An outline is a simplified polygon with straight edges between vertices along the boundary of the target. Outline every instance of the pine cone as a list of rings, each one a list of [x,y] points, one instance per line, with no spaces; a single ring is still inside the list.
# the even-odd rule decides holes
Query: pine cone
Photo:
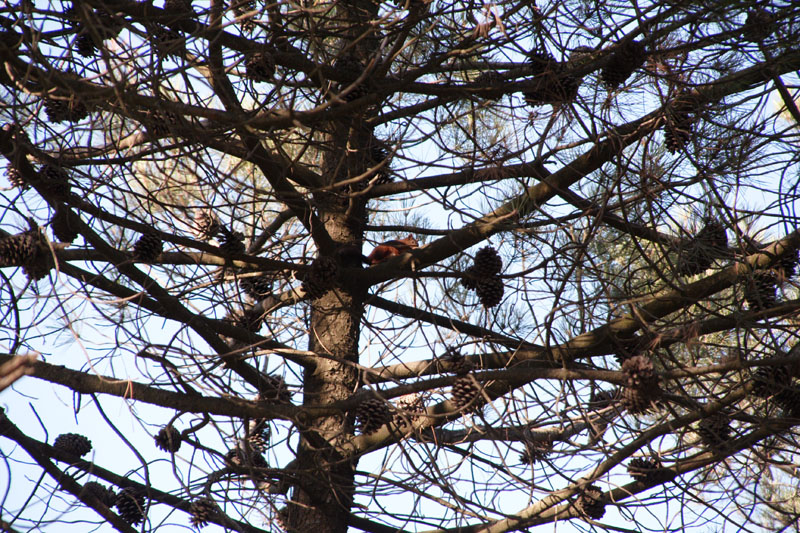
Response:
[[[170,134],[171,127],[179,124],[179,120],[178,116],[171,112],[167,111],[163,112],[159,110],[148,110],[145,114],[144,123],[148,133],[156,137],[163,137]]]
[[[290,403],[292,393],[284,379],[279,376],[262,374],[260,388],[258,396],[258,400],[274,403]]]
[[[71,122],[78,122],[88,116],[88,109],[79,99],[73,98],[68,100],[62,99],[57,99],[45,98],[44,103],[45,112],[50,123]]]
[[[710,449],[719,449],[724,448],[730,437],[732,429],[730,425],[730,418],[724,413],[718,412],[701,420],[698,425],[697,431],[703,444]]]
[[[246,254],[246,248],[244,244],[244,234],[240,232],[232,232],[223,227],[222,230],[223,235],[219,247],[223,255],[230,257],[231,256]]]
[[[53,217],[50,222],[51,228],[54,238],[61,242],[70,243],[78,237],[79,233],[69,223],[66,210],[68,208],[57,207]]]
[[[620,401],[623,408],[632,414],[642,414],[648,412],[653,406],[654,401],[656,398],[646,389],[635,389],[627,387],[623,387],[621,391]]]
[[[647,484],[659,482],[664,476],[664,470],[661,461],[656,457],[645,458],[641,457],[636,457],[631,460],[627,466],[627,470],[630,476],[636,481],[642,482]]]
[[[784,282],[789,281],[797,273],[798,265],[800,262],[800,247],[795,246],[790,249],[786,250],[777,262],[775,269],[778,277],[778,281]]]
[[[691,139],[692,133],[692,126],[696,119],[695,116],[698,106],[695,96],[684,91],[674,97],[667,109],[666,119],[664,128],[665,142],[665,146],[670,153],[674,153],[684,146]]]
[[[540,462],[547,458],[553,450],[553,442],[549,440],[542,441],[524,440],[525,450],[519,455],[520,463],[523,464],[533,465],[537,462]]]
[[[796,387],[790,387],[792,388],[787,388],[776,395],[775,400],[778,405],[783,409],[785,415],[792,418],[800,418],[800,390]]]
[[[717,220],[707,218],[704,226],[690,242],[681,249],[678,265],[678,275],[682,276],[695,275],[705,271],[712,265],[716,256],[727,247],[727,237],[725,227]]]
[[[270,52],[264,50],[262,51],[253,53],[248,55],[245,61],[245,68],[246,76],[254,81],[263,82],[270,82],[274,77],[276,69],[274,58]]]
[[[191,0],[164,0],[164,10],[169,12],[177,17],[192,16],[194,13]]]
[[[477,252],[474,261],[473,272],[479,279],[488,278],[499,275],[502,269],[502,259],[494,248],[490,246],[486,246]]]
[[[214,501],[206,496],[195,500],[191,503],[189,511],[191,516],[190,521],[191,525],[200,528],[202,528],[206,526],[211,518],[215,516],[217,511],[217,507]]]
[[[118,494],[115,503],[119,516],[126,522],[133,525],[144,521],[145,505],[145,494],[139,489],[132,487],[126,487]]]
[[[475,272],[475,268],[476,267],[472,266],[465,270],[460,280],[461,285],[470,290],[476,290],[477,288],[478,279]]]
[[[413,425],[426,411],[423,398],[419,394],[412,393],[399,397],[394,404],[395,411],[392,419],[393,425],[399,429],[404,429]]]
[[[392,417],[388,405],[384,400],[377,398],[372,398],[361,402],[356,411],[356,417],[359,421],[362,434],[369,435],[377,431],[384,425],[391,421]]]
[[[312,264],[310,270],[306,273],[305,278],[302,284],[302,288],[310,299],[318,299],[334,287],[338,273],[338,263],[332,258],[327,256],[323,256],[315,259]]]
[[[150,263],[155,262],[163,249],[163,243],[160,237],[153,233],[145,233],[136,242],[133,249],[133,254],[134,258],[140,261]]]
[[[167,56],[174,56],[179,58],[185,54],[186,50],[185,46],[186,42],[185,38],[179,31],[160,25],[153,25],[150,29],[154,47],[158,53]]]
[[[745,40],[756,43],[763,41],[773,33],[774,29],[774,18],[766,9],[757,8],[748,12],[748,15],[742,30],[742,35]]]
[[[504,292],[504,286],[501,279],[497,277],[490,278],[478,281],[476,287],[476,293],[481,302],[484,307],[489,308],[496,306],[501,302]]]
[[[79,434],[71,433],[68,433],[57,436],[53,444],[53,448],[81,457],[89,453],[92,449],[91,441],[86,437]]]
[[[607,87],[614,89],[624,82],[634,71],[643,65],[646,57],[646,51],[643,43],[638,41],[629,41],[613,52],[608,62],[601,72],[601,78]]]
[[[503,76],[497,71],[493,70],[488,70],[483,72],[475,78],[471,85],[477,88],[485,89],[478,94],[485,98],[495,100],[500,99],[504,94],[496,89],[502,89],[504,82]],[[487,89],[494,89],[496,90],[485,90]]]
[[[481,389],[479,384],[471,374],[466,374],[456,379],[453,384],[451,393],[452,399],[458,409],[465,411],[479,411],[482,407]]]
[[[605,513],[605,505],[603,493],[599,487],[592,485],[587,485],[580,494],[577,501],[577,508],[581,513],[590,518],[597,520],[602,518]]]
[[[22,189],[28,188],[28,185],[25,180],[20,171],[9,163],[6,169],[6,178],[10,185],[17,188]]]
[[[98,44],[89,32],[79,34],[75,41],[75,48],[79,55],[85,58],[94,57],[99,48]]]
[[[48,164],[46,164],[39,168],[38,177],[41,181],[41,185],[45,193],[53,196],[57,198],[64,198],[70,195],[71,190],[71,186],[69,182],[69,175],[60,167]]]
[[[747,303],[750,310],[763,310],[776,305],[778,301],[777,296],[777,277],[774,272],[760,270],[753,273],[753,277],[745,282],[743,298]]]
[[[201,209],[196,211],[193,218],[192,229],[197,238],[203,240],[209,240],[217,236],[221,227],[218,219],[210,209]]]
[[[161,429],[155,437],[155,443],[158,448],[166,452],[175,453],[180,449],[182,441],[181,433],[173,425],[168,425]]]
[[[117,496],[114,490],[99,483],[94,481],[89,481],[83,485],[83,492],[92,495],[107,507],[113,507],[116,501]]]
[[[755,396],[761,398],[767,398],[778,395],[791,385],[791,378],[788,367],[784,366],[760,366],[753,372],[752,379],[753,386],[751,393]]]
[[[630,388],[641,389],[649,389],[658,388],[658,377],[656,376],[652,362],[646,356],[638,355],[626,359],[622,364],[621,370],[626,376],[626,386]]]
[[[573,100],[577,95],[581,80],[565,73],[569,70],[568,64],[557,62],[548,52],[534,51],[529,54],[529,65],[534,77],[530,80],[537,86],[521,92],[527,103],[534,106],[546,104],[559,104]]]
[[[243,277],[239,278],[239,287],[245,294],[248,297],[255,301],[259,301],[272,293],[272,280],[267,274],[255,277]]]
[[[439,360],[449,368],[439,371],[452,372],[461,375],[467,373],[473,369],[473,365],[455,348],[448,347],[445,354]]]
[[[254,0],[233,0],[232,5],[235,16],[239,19],[239,23],[243,30],[247,32],[252,32],[256,26],[255,22],[249,17],[245,18],[241,18],[249,12],[256,10],[256,4]]]
[[[248,434],[248,444],[252,450],[263,454],[267,447],[271,433],[269,424],[267,419],[261,419],[259,420],[251,420],[249,425]]]
[[[604,409],[614,404],[619,394],[619,390],[592,390],[588,404],[589,409],[593,411]]]
[[[34,262],[39,254],[38,252],[39,242],[38,235],[31,231],[0,238],[0,266],[21,266]]]

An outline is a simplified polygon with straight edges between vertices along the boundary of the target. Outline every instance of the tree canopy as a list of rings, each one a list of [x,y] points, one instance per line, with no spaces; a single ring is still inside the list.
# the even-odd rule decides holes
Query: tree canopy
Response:
[[[169,531],[194,527],[220,531],[500,533],[558,527],[596,531],[794,530],[800,522],[797,455],[800,396],[798,268],[800,5],[795,1],[601,0],[461,2],[430,0],[35,1],[0,6],[0,146],[7,182],[0,194],[0,388],[0,446],[6,471],[0,528],[9,531]]]

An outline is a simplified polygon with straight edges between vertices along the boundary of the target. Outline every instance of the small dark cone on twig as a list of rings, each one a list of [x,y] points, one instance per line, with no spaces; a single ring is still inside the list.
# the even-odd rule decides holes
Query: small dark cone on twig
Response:
[[[380,141],[373,137],[373,138],[369,146],[369,163],[372,168],[381,165],[381,168],[376,171],[375,178],[375,185],[390,183],[392,179],[390,164],[387,160],[390,156],[390,152]]]
[[[457,378],[452,385],[451,397],[456,406],[459,410],[470,411],[479,411],[482,406],[481,389],[479,384],[471,374],[466,374]]]
[[[477,94],[484,98],[494,100],[500,99],[504,94],[501,92],[504,81],[502,74],[494,70],[488,70],[483,72],[475,78],[471,85],[484,90]]]
[[[472,370],[473,366],[457,348],[448,347],[445,354],[439,360],[450,368],[444,371],[454,372],[459,375],[465,374]]]
[[[632,40],[619,47],[611,56],[608,62],[601,72],[601,78],[606,86],[612,89],[616,88],[627,80],[634,71],[642,66],[646,58],[646,52],[644,44],[639,41]]]
[[[474,274],[481,278],[488,278],[500,274],[503,264],[502,259],[497,252],[492,246],[486,246],[478,251],[475,256],[474,263]]]
[[[15,167],[10,164],[6,168],[6,178],[11,186],[21,189],[25,189],[29,186],[26,182],[20,171]]]
[[[69,180],[69,174],[61,167],[49,164],[45,164],[38,170],[38,176],[42,183],[41,185],[45,193],[61,199],[68,197],[71,192],[71,186]]]
[[[133,252],[134,258],[140,261],[150,263],[155,262],[163,249],[163,242],[159,236],[153,233],[144,233],[137,241],[134,245]]]
[[[766,10],[759,7],[749,11],[742,31],[742,35],[745,40],[756,43],[760,42],[769,37],[775,31],[774,17]]]
[[[255,301],[259,301],[272,293],[272,280],[267,274],[255,277],[243,277],[239,278],[239,287],[245,294],[248,297]]]
[[[180,449],[182,442],[182,437],[180,432],[172,424],[160,429],[154,439],[156,446],[163,451],[171,453],[175,453]]]
[[[34,261],[37,255],[38,241],[37,235],[33,232],[26,232],[19,234],[6,236],[0,238],[0,266],[19,266],[28,264]]]
[[[245,72],[248,78],[258,82],[269,82],[274,78],[276,67],[274,57],[270,52],[263,50],[264,51],[255,52],[248,55],[245,60]]]
[[[99,483],[94,481],[90,481],[84,484],[83,489],[84,493],[92,495],[108,507],[113,507],[116,501],[117,496],[114,490]]]
[[[773,272],[760,270],[754,272],[752,278],[745,281],[743,297],[750,310],[763,310],[776,305],[778,301],[777,294],[777,275]]]
[[[666,119],[664,128],[665,142],[665,146],[670,153],[674,153],[680,149],[691,140],[692,134],[692,126],[696,119],[696,114],[699,107],[698,96],[685,90],[675,96],[667,107]]]
[[[715,258],[719,256],[727,247],[728,240],[725,228],[718,220],[707,218],[704,226],[690,242],[681,249],[678,264],[678,275],[683,276],[694,275],[705,271],[711,266]]]
[[[636,481],[642,482],[648,484],[653,483],[657,483],[663,480],[668,471],[665,470],[660,460],[656,457],[634,457],[629,463],[627,467],[628,474]]]
[[[750,392],[755,396],[761,398],[767,398],[778,395],[791,385],[791,377],[788,367],[784,366],[760,366],[752,373],[752,382],[753,386]]]
[[[496,306],[501,302],[504,292],[504,285],[502,281],[499,277],[493,277],[483,280],[479,280],[476,285],[476,293],[481,302],[484,307],[489,308]]]
[[[475,272],[475,268],[474,265],[466,269],[463,273],[462,277],[460,278],[460,282],[462,286],[469,290],[476,290],[478,281],[478,278]]]
[[[272,403],[290,403],[292,394],[286,382],[282,377],[273,375],[261,375],[260,388],[258,398],[259,401],[264,401]]]
[[[67,208],[63,207],[57,207],[53,217],[50,222],[50,226],[54,237],[59,241],[65,243],[70,243],[80,235],[75,227],[74,229],[69,222],[69,218],[67,215]]]
[[[137,488],[131,487],[127,487],[118,493],[115,504],[119,515],[125,522],[134,525],[144,521],[145,503],[145,494]]]
[[[194,214],[192,224],[192,229],[197,238],[203,240],[209,240],[216,237],[219,232],[221,227],[218,219],[210,209],[198,209]]]
[[[154,47],[159,54],[166,56],[182,57],[186,51],[186,41],[184,36],[178,31],[168,27],[159,25],[155,25],[151,27],[151,34]]]
[[[53,448],[81,457],[89,453],[92,449],[92,445],[89,439],[82,435],[74,433],[68,433],[57,436],[53,444]]]
[[[78,98],[65,99],[49,98],[45,98],[44,103],[45,112],[50,123],[71,122],[77,122],[87,117],[89,113],[85,104]]]
[[[145,113],[144,123],[148,133],[154,136],[161,137],[166,136],[170,134],[171,126],[176,126],[179,122],[178,116],[171,112],[167,111],[163,112],[159,110],[152,110]]]
[[[788,387],[775,396],[775,400],[784,412],[785,416],[793,418],[800,418],[800,390],[796,387]]]
[[[164,0],[164,10],[169,12],[171,14],[176,16],[176,19],[194,14],[191,0]]]
[[[338,264],[334,258],[326,256],[322,256],[315,259],[312,264],[310,269],[306,272],[301,287],[310,299],[317,299],[321,297],[334,287],[338,274]]]
[[[553,450],[553,442],[550,440],[538,441],[540,440],[529,440],[527,439],[523,441],[525,446],[524,451],[520,453],[519,458],[521,464],[533,465],[546,459]]]
[[[794,245],[793,247],[785,251],[777,262],[775,268],[776,274],[777,272],[778,281],[783,282],[790,281],[793,276],[797,273],[800,262],[800,247]]]
[[[614,404],[619,394],[619,390],[592,390],[588,404],[589,409],[594,411],[604,409]]]
[[[533,75],[530,81],[536,86],[522,91],[523,96],[528,104],[534,106],[549,104],[559,104],[571,101],[577,96],[581,80],[574,76],[564,74],[570,67],[565,63],[561,63],[555,60],[550,53],[534,49],[529,55],[529,65]]]
[[[703,444],[708,448],[714,450],[719,450],[724,448],[730,437],[732,429],[730,423],[730,419],[725,413],[717,412],[701,420],[698,425],[697,431]]]
[[[643,389],[658,387],[658,377],[656,376],[653,364],[648,357],[642,355],[638,355],[626,359],[622,364],[621,371],[625,374],[626,380],[626,386],[630,388]]]
[[[623,387],[621,390],[620,400],[622,407],[632,414],[643,414],[654,408],[654,398],[645,390]]]
[[[361,433],[365,435],[369,435],[377,431],[384,425],[391,421],[392,417],[389,407],[386,401],[378,398],[370,398],[360,403],[357,408],[356,413],[356,417],[359,422]]]
[[[191,516],[190,521],[191,525],[201,529],[206,526],[211,518],[215,516],[217,511],[216,503],[211,499],[207,497],[203,497],[194,500],[190,506],[189,512]]]
[[[413,425],[426,411],[423,398],[418,394],[412,393],[399,397],[394,404],[395,411],[393,415],[392,421],[395,426],[400,429],[404,429]]]
[[[244,243],[244,234],[238,231],[232,232],[223,227],[222,227],[221,231],[223,235],[221,236],[219,248],[223,255],[230,257],[232,256],[241,255],[246,253],[246,247]]]
[[[251,16],[245,18],[241,18],[250,12],[256,10],[256,5],[255,0],[233,0],[232,5],[234,13],[236,16],[242,29],[247,32],[251,32],[255,29],[256,25]]]
[[[85,58],[94,57],[99,48],[93,36],[89,33],[82,33],[75,39],[75,48],[79,55]]]
[[[648,411],[661,394],[659,382],[652,363],[646,356],[637,355],[623,361],[621,370],[625,374],[626,382],[621,393],[621,405],[633,414],[639,414]]]
[[[263,454],[267,447],[270,436],[270,427],[267,419],[262,419],[258,420],[251,420],[249,424],[248,435],[248,443],[251,448],[257,452]]]
[[[252,333],[258,333],[263,325],[265,317],[263,311],[248,304],[244,304],[242,308],[231,313],[225,318],[236,326],[247,330]]]
[[[601,489],[594,485],[588,485],[581,491],[576,504],[578,509],[583,515],[596,520],[601,519],[605,513],[605,505],[603,493]]]

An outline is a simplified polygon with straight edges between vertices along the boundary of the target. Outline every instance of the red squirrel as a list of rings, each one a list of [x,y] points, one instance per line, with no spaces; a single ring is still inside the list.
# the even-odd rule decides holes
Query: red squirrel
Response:
[[[386,241],[376,246],[368,256],[363,256],[362,261],[371,265],[375,265],[385,261],[394,256],[401,255],[419,247],[419,243],[410,233],[406,238]]]

